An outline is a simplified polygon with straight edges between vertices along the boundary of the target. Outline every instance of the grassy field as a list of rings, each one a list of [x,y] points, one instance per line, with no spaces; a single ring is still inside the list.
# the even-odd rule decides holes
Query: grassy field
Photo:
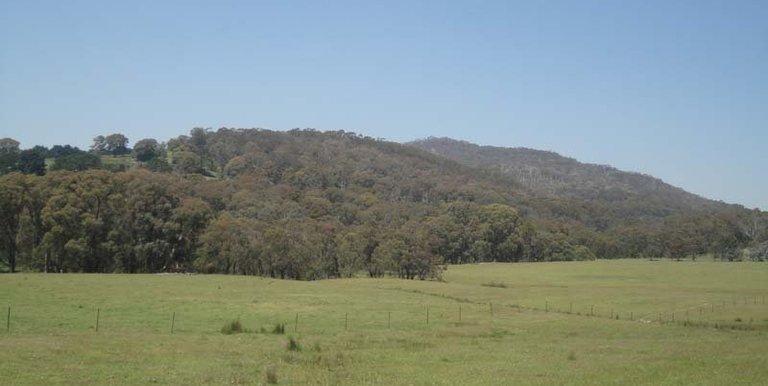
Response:
[[[0,274],[0,322],[0,384],[265,384],[276,379],[279,384],[479,384],[766,384],[768,375],[768,264],[626,260],[620,261],[450,266],[441,282],[382,279],[356,279],[298,282],[240,276]],[[238,319],[248,332],[229,335],[220,333],[223,325]],[[285,324],[285,334],[270,333],[277,323]],[[300,350],[288,349],[289,337],[299,343]],[[6,331],[7,306],[11,306],[10,329]]]

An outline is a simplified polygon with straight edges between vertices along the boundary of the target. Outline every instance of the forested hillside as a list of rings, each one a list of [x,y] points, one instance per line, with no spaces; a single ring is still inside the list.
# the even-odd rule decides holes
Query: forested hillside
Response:
[[[644,207],[638,207],[636,214],[656,216],[669,214],[682,210],[700,209],[708,207],[723,207],[712,201],[702,198],[670,185],[654,177],[642,174],[621,171],[608,165],[586,164],[553,152],[524,148],[508,148],[478,145],[448,138],[430,138],[423,140],[415,141],[408,144],[437,155],[474,167],[496,170],[500,173],[514,178],[527,188],[536,193],[589,201],[622,202],[630,200],[643,200]]]
[[[657,182],[662,195],[653,196],[644,191],[630,191],[631,181],[613,184],[613,178],[591,181],[593,188],[580,190],[577,178],[566,172],[545,189],[508,170],[517,170],[513,161],[506,169],[460,159],[453,161],[417,148],[338,131],[295,130],[284,132],[255,129],[220,129],[215,131],[196,128],[188,134],[165,141],[149,138],[137,140],[132,149],[123,134],[99,135],[88,152],[68,145],[22,149],[10,138],[0,140],[0,270],[34,270],[50,272],[144,272],[187,271],[261,275],[297,279],[347,277],[363,272],[371,276],[391,275],[410,279],[438,277],[444,264],[490,261],[540,261],[649,256],[683,257],[712,251],[730,259],[740,258],[744,247],[758,247],[768,236],[765,214],[709,202]]]
[[[606,165],[585,164],[553,152],[522,148],[507,148],[479,145],[447,138],[429,138],[408,143],[410,145],[467,165],[515,179],[533,199],[521,204],[543,217],[581,225],[600,234],[597,240],[602,246],[585,241],[602,256],[613,257],[671,256],[676,257],[712,252],[724,258],[734,259],[740,256],[740,248],[750,245],[757,246],[768,238],[765,229],[768,218],[766,213],[699,197],[648,175],[621,171]]]

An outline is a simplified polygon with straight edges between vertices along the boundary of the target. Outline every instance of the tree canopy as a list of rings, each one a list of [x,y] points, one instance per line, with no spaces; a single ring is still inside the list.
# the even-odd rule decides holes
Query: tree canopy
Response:
[[[582,260],[598,258],[664,256],[679,258],[705,253],[733,256],[733,252],[753,248],[755,256],[762,256],[768,235],[768,216],[763,212],[708,203],[702,210],[686,208],[653,217],[632,215],[607,205],[605,200],[592,201],[533,192],[515,177],[449,160],[419,149],[339,131],[294,130],[282,132],[254,129],[193,129],[189,136],[180,136],[161,144],[155,139],[139,139],[131,152],[137,163],[124,171],[104,170],[99,150],[112,160],[115,146],[85,152],[70,146],[21,150],[8,139],[0,150],[19,155],[0,179],[0,258],[8,270],[24,269],[51,272],[139,272],[190,271],[256,275],[307,280],[367,274],[372,277],[390,275],[409,279],[437,277],[444,265],[492,261],[518,262],[525,261]]]

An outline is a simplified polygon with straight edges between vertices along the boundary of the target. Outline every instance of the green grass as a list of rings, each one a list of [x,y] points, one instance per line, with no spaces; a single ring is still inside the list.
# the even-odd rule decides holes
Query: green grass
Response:
[[[103,167],[114,169],[122,167],[126,169],[130,169],[136,167],[137,162],[130,153],[123,155],[116,156],[110,155],[104,155],[100,156]]]
[[[0,274],[0,307],[12,306],[10,333],[4,331],[7,308],[0,309],[0,384],[268,384],[444,384],[759,384],[768,379],[768,306],[762,297],[768,295],[768,264],[626,260],[589,262],[450,266],[442,282],[383,279],[354,279],[300,282],[241,276]],[[239,320],[245,333],[223,335],[221,327]],[[714,328],[714,324],[748,325],[750,329]],[[285,335],[272,333],[277,324],[285,324]],[[96,309],[99,313],[99,328],[96,332]],[[595,316],[587,316],[594,304]]]

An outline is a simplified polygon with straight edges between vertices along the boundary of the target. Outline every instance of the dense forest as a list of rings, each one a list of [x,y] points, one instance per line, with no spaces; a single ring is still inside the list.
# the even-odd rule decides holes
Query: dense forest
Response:
[[[728,260],[767,258],[768,220],[766,213],[702,199],[657,181],[650,185],[646,176],[625,176],[609,167],[601,180],[574,173],[554,162],[547,168],[513,160],[504,164],[466,159],[435,151],[434,144],[404,145],[341,131],[294,130],[283,132],[255,129],[194,129],[188,134],[162,142],[148,137],[129,146],[129,139],[120,133],[96,137],[87,151],[68,145],[20,149],[17,140],[0,138],[0,271],[32,270],[50,272],[196,272],[257,275],[306,280],[354,276],[363,272],[372,277],[390,275],[409,279],[438,277],[446,265],[490,261],[543,261],[630,257],[685,257],[711,253]]]

